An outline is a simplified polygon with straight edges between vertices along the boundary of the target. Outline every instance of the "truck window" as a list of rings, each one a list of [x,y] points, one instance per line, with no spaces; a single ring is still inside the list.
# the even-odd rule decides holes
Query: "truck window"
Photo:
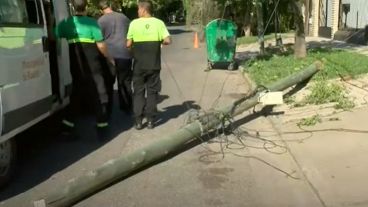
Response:
[[[30,26],[34,25],[35,26],[39,26],[44,24],[44,21],[41,6],[42,6],[40,0],[0,0],[0,24],[13,24],[18,25],[20,24],[25,26],[29,25]]]
[[[1,0],[0,3],[0,24],[23,24],[28,23],[27,11],[26,8],[24,0]]]
[[[25,0],[26,4],[27,13],[28,19],[28,23],[30,24],[39,25],[43,25],[43,17],[41,8],[41,4],[40,0]]]

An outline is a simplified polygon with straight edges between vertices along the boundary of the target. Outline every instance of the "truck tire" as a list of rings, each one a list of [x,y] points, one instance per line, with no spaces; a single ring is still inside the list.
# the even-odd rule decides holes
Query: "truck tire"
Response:
[[[14,171],[15,166],[16,162],[16,144],[15,140],[11,139],[4,142],[0,143],[0,188],[4,186],[8,183],[11,178]]]

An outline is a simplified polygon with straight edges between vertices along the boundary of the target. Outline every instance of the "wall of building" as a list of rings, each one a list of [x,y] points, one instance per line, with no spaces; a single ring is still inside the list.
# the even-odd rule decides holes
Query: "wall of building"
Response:
[[[331,27],[332,25],[332,1],[334,0],[319,0],[319,26],[322,27]]]
[[[347,15],[347,19],[346,23],[348,28],[364,28],[367,24],[368,26],[368,0],[342,0],[342,4],[350,4],[350,11]],[[345,14],[343,14],[342,16],[342,20],[343,26],[345,23]]]

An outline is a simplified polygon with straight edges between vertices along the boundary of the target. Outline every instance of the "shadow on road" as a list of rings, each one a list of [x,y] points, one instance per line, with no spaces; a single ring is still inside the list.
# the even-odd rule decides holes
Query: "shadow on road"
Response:
[[[184,33],[191,33],[193,32],[189,30],[179,29],[169,29],[169,33],[172,35],[178,35]]]
[[[318,48],[333,49],[354,49],[366,47],[365,45],[361,45],[345,42],[336,41],[332,40],[326,40],[322,41],[311,41],[307,42],[307,45],[308,49]]]
[[[199,110],[202,108],[199,105],[195,104],[195,101],[186,101],[179,105],[175,105],[164,108],[163,107],[163,111],[159,113],[159,115],[156,125],[162,125],[168,122],[169,120],[178,118],[181,115],[187,112],[192,109]]]
[[[60,139],[60,131],[58,128],[61,118],[61,114],[56,114],[26,131],[18,135],[16,138],[18,145],[18,164],[15,176],[8,186],[6,186],[1,190],[0,199],[2,201],[20,194],[34,187],[56,175],[57,177],[57,172],[61,171],[96,150],[121,133],[131,128],[133,124],[131,117],[122,112],[118,108],[118,103],[114,103],[113,113],[110,124],[110,133],[108,138],[103,141],[97,139],[95,124],[95,120],[93,116],[86,117],[77,121],[78,129],[79,139],[74,141],[67,141]]]
[[[169,149],[168,151],[169,153],[164,157],[160,159],[154,160],[146,165],[132,172],[118,180],[106,186],[108,188],[128,178],[133,176],[154,166],[174,158],[182,153],[192,149],[197,146],[201,144],[206,143],[212,140],[220,135],[218,130],[213,130],[204,135],[200,136],[196,139],[192,139],[185,144],[180,147],[176,149]],[[272,107],[266,107],[265,109],[259,112],[256,112],[248,116],[246,116],[236,121],[230,126],[222,131],[222,134],[230,130],[234,130],[244,124],[260,117],[269,115],[270,111],[272,111]],[[173,109],[180,109],[181,112],[185,112],[186,110],[185,104],[193,104],[194,108],[196,106],[193,101],[190,101],[182,103],[184,104],[166,108],[172,112]],[[90,197],[93,193],[91,193],[85,197]],[[203,162],[200,160],[202,156],[200,156],[199,161]],[[208,152],[213,154],[213,151]],[[195,135],[192,136],[195,137]]]

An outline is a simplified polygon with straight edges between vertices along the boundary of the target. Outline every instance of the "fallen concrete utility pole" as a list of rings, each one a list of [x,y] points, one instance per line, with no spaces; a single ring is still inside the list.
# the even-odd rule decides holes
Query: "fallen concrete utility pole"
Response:
[[[236,101],[231,105],[200,117],[195,121],[189,124],[175,132],[143,148],[131,153],[109,161],[104,164],[100,167],[81,176],[69,181],[63,186],[58,187],[52,192],[48,193],[45,197],[33,202],[34,207],[65,207],[70,206],[102,190],[112,184],[120,180],[134,172],[147,166],[152,163],[161,159],[192,141],[204,134],[210,131],[221,124],[223,120],[221,117],[232,117],[240,114],[258,104],[260,92],[256,92],[251,98],[244,98]],[[303,70],[297,73],[279,81],[267,87],[268,91],[282,91],[290,87],[307,80],[320,70],[322,65],[320,62],[316,62]]]

